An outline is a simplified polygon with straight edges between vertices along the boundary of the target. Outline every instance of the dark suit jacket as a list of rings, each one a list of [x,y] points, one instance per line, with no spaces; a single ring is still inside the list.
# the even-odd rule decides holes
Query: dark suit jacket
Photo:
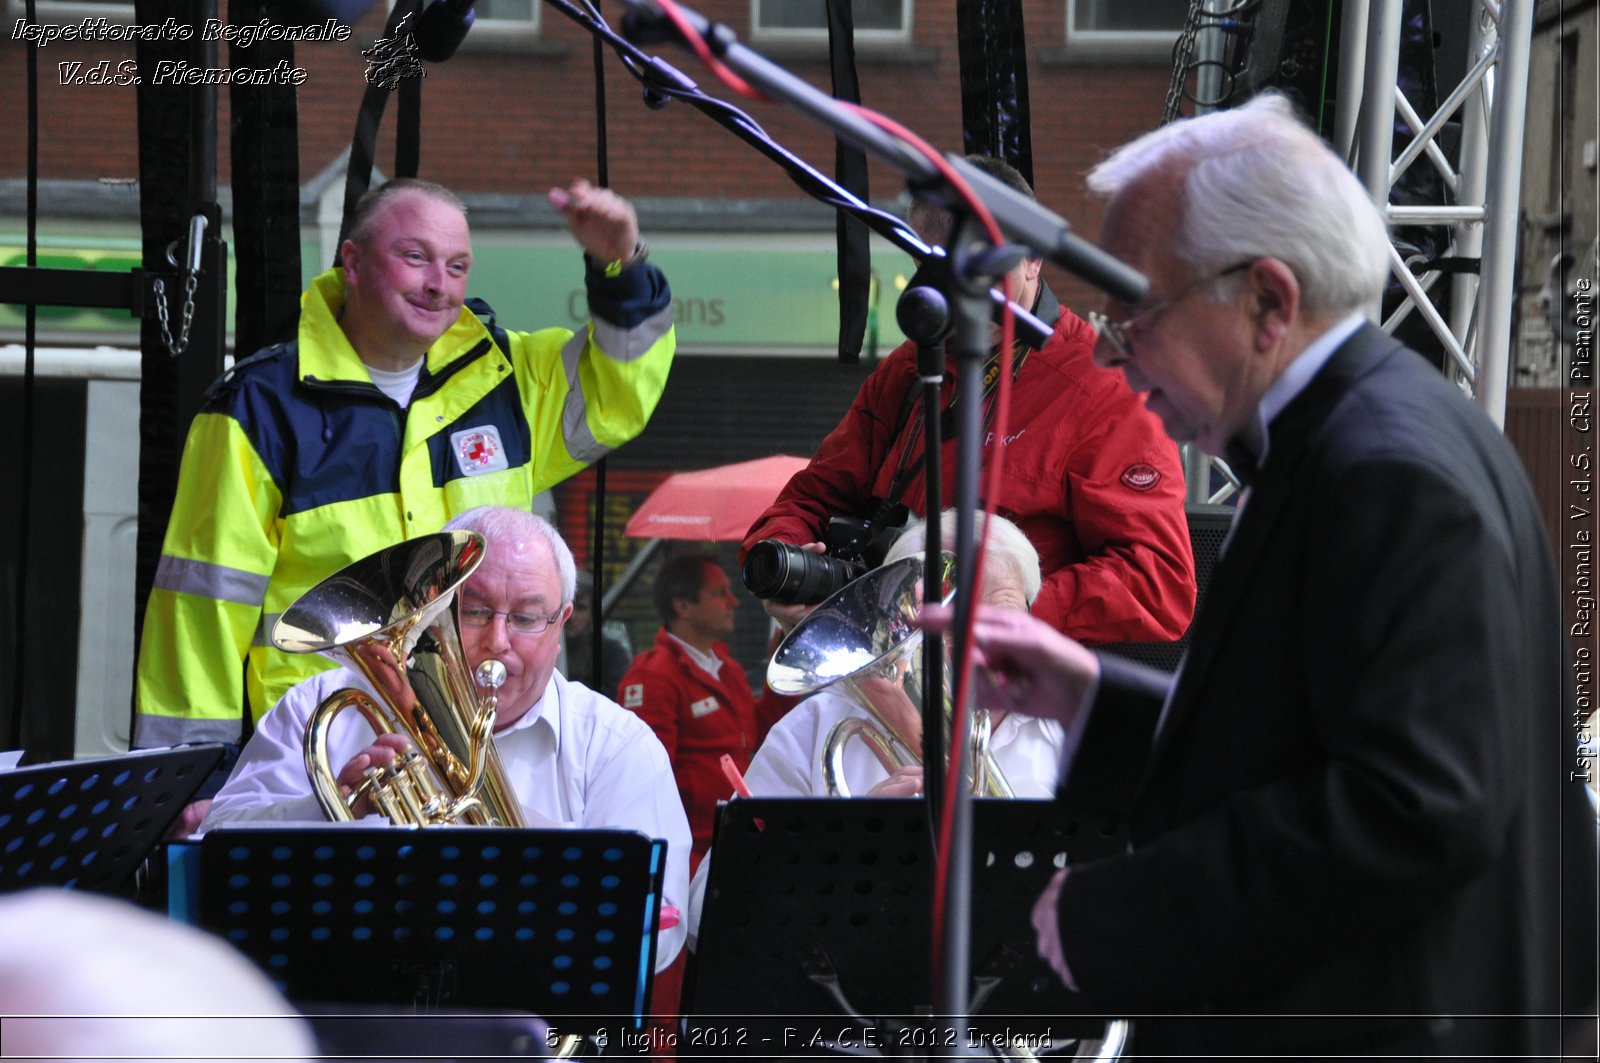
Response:
[[[1595,818],[1572,772],[1576,737],[1558,582],[1538,508],[1514,450],[1487,418],[1420,357],[1369,326],[1348,341],[1272,426],[1270,448],[1196,621],[1168,715],[1151,747],[1148,732],[1168,686],[1165,677],[1109,658],[1079,761],[1106,755],[1107,735],[1143,728],[1145,768],[1130,817],[1131,852],[1073,867],[1060,898],[1062,937],[1069,965],[1092,1007],[1135,1018],[1136,1052],[1190,1054],[1554,1053],[1556,1022],[1486,1017],[1593,1011]]]

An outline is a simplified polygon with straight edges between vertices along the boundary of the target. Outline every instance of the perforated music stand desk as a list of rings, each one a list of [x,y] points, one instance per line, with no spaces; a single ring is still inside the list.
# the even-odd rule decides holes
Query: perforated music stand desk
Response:
[[[38,886],[54,886],[110,893],[123,892],[126,884],[223,757],[222,745],[208,744],[80,760],[55,762],[0,772],[0,893]]]
[[[719,820],[699,934],[688,1040],[702,1039],[708,1049],[742,1047],[714,1042],[729,1029],[747,1053],[805,1049],[818,1029],[832,1039],[852,1024],[850,1012],[873,1023],[914,1025],[930,1000],[929,953],[933,857],[925,801],[911,799],[749,799],[727,802]],[[954,1030],[933,1021],[924,1032],[870,1034],[880,1049],[947,1055],[951,1035],[965,1045],[1007,1032],[1034,1037],[1036,1047],[1103,1035],[1106,1019],[1082,1014],[1083,1005],[1037,957],[1029,913],[1056,868],[1106,852],[1114,843],[1111,825],[1067,814],[1056,801],[976,800],[974,806],[971,1012]]]
[[[513,1009],[541,1015],[555,1026],[600,1029],[638,1028],[647,1013],[667,844],[633,832],[476,827],[420,828],[233,827],[207,832],[200,845],[199,922],[253,959],[289,999],[426,1010],[437,1007]]]

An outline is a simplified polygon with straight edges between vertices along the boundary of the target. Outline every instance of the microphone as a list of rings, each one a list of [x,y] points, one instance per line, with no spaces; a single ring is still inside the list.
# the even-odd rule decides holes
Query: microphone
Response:
[[[936,343],[945,339],[953,328],[945,288],[949,281],[949,270],[943,250],[929,249],[930,253],[921,262],[902,293],[897,308],[897,321],[906,337],[926,343]],[[1015,337],[1037,350],[1045,344],[1053,333],[1053,323],[1044,323],[1019,303],[1011,302]],[[992,317],[996,322],[1000,321],[1007,303],[999,289],[991,288],[989,292]],[[943,314],[946,319],[937,335],[925,340],[913,332],[914,328],[932,327],[933,318],[923,316]],[[929,298],[930,293],[937,294],[937,300]]]
[[[980,170],[959,156],[947,156],[948,160],[981,199],[1003,231],[1030,247],[1039,255],[1066,269],[1128,305],[1139,303],[1148,289],[1148,281],[1143,275],[1072,232],[1066,220]]]
[[[422,12],[416,22],[414,33],[418,57],[429,62],[442,62],[450,58],[464,40],[475,20],[475,0],[433,0]]]

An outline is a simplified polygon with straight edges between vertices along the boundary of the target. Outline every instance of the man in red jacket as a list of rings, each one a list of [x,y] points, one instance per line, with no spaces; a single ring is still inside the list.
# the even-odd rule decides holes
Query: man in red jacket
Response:
[[[1013,299],[1055,329],[1041,350],[1016,352],[1008,431],[1004,440],[986,439],[985,448],[1005,446],[1005,477],[995,511],[1020,526],[1039,553],[1045,580],[1032,614],[1085,644],[1176,640],[1185,632],[1194,610],[1196,582],[1184,508],[1184,478],[1176,446],[1119,374],[1093,365],[1094,332],[1089,324],[1059,304],[1040,279],[1041,260],[1029,259],[1012,271]],[[741,546],[740,559],[761,539],[819,546],[829,517],[866,517],[882,502],[902,502],[920,516],[925,512],[922,435],[917,415],[903,416],[918,378],[914,345],[908,342],[891,353],[865,381],[844,418],[752,527]],[[948,212],[918,204],[909,220],[928,243],[942,243],[951,223]],[[1022,193],[1032,195],[1021,174],[998,160],[972,156],[970,161]],[[766,602],[767,611],[789,627],[810,607]],[[951,432],[940,449],[944,476],[953,477],[956,446]],[[947,411],[956,397],[953,365],[943,384],[942,402]],[[986,425],[994,396],[985,392]]]
[[[621,702],[651,726],[669,754],[692,833],[691,866],[696,865],[710,844],[716,803],[732,794],[732,787],[720,764],[722,754],[730,755],[741,772],[747,767],[764,731],[758,724],[755,702],[745,673],[720,639],[733,632],[736,601],[727,576],[711,554],[694,553],[674,555],[664,563],[654,585],[654,603],[663,624],[651,649],[637,656],[620,682]]]

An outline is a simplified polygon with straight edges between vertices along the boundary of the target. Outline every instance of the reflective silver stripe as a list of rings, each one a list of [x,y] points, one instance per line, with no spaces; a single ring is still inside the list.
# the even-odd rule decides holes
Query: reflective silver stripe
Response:
[[[254,637],[253,645],[262,648],[272,648],[268,636],[282,613],[263,613]]]
[[[640,359],[673,328],[673,313],[670,305],[630,329],[595,318],[591,320],[589,335],[582,330],[574,334],[563,347],[562,358],[569,388],[562,414],[563,439],[572,458],[587,465],[608,454],[611,448],[598,443],[587,425],[587,404],[578,373],[579,362],[588,345],[590,335],[605,357],[624,363]]]
[[[242,734],[242,715],[229,719],[177,717],[137,713],[135,719],[135,732],[133,747],[137,749],[162,747],[186,743],[209,742],[238,743]]]
[[[594,342],[612,359],[625,363],[641,359],[673,327],[673,311],[670,305],[631,328],[626,328],[603,320],[597,317],[592,320]]]
[[[245,605],[260,606],[265,599],[270,577],[211,563],[162,555],[154,579],[154,587],[164,590],[201,596]]]
[[[563,348],[562,357],[569,388],[562,412],[563,440],[571,457],[585,464],[591,463],[606,455],[611,449],[598,443],[589,428],[586,417],[587,406],[578,371],[579,361],[587,346],[587,337],[582,330],[572,336]]]

